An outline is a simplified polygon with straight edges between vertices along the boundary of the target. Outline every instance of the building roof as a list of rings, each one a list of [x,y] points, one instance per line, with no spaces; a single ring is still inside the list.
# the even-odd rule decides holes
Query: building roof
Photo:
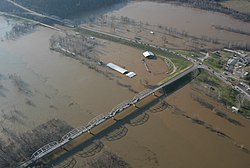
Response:
[[[150,51],[146,51],[143,53],[144,57],[156,56],[153,54],[155,53],[153,53]]]
[[[125,69],[119,66],[112,63],[108,63],[106,66],[114,70],[123,74],[127,73],[128,71]]]
[[[136,73],[134,72],[130,72],[125,75],[131,78],[135,77],[136,75]]]

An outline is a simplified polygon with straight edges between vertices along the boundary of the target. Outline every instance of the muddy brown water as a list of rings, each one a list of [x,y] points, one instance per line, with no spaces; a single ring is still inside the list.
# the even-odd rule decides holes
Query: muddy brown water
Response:
[[[31,129],[53,118],[58,118],[64,120],[74,127],[84,125],[94,117],[100,114],[109,112],[114,107],[125,100],[133,98],[135,92],[139,92],[146,88],[141,84],[141,80],[149,81],[150,86],[158,83],[162,78],[166,77],[166,73],[169,69],[163,59],[151,60],[146,60],[152,73],[147,72],[141,60],[143,51],[122,45],[103,40],[99,40],[103,43],[97,50],[101,53],[97,55],[102,61],[115,63],[137,73],[135,78],[131,79],[110,69],[104,70],[115,75],[112,81],[103,75],[81,64],[79,61],[56,52],[51,51],[49,47],[49,40],[52,35],[58,32],[38,26],[35,31],[14,40],[5,40],[0,42],[0,72],[1,76],[0,81],[1,86],[0,91],[1,116],[9,115],[10,111],[14,109],[20,110],[23,114],[22,123],[14,123],[7,120],[2,121],[6,125],[17,132]],[[22,79],[21,80],[27,84],[27,89],[33,94],[28,94],[20,93],[15,85],[9,76],[14,74]],[[0,17],[2,38],[11,28],[11,24],[7,23],[6,18]],[[10,21],[15,23],[12,19]]]
[[[166,3],[161,3],[149,2],[130,2],[125,6],[119,9],[112,11],[107,14],[111,15],[122,16],[126,16],[139,22],[140,21],[154,25],[160,25],[175,28],[180,32],[183,30],[187,32],[192,35],[200,37],[204,35],[205,36],[224,40],[241,41],[249,41],[249,36],[242,35],[234,33],[218,30],[217,30],[211,25],[217,25],[243,30],[249,32],[250,30],[250,23],[243,22],[235,19],[231,17],[220,13],[185,7],[178,6]]]
[[[66,121],[74,127],[85,124],[92,118],[97,115],[111,110],[114,106],[126,99],[133,97],[134,93],[101,75],[96,72],[91,70],[79,63],[79,61],[63,56],[58,53],[49,51],[49,37],[56,32],[43,28],[38,28],[35,32],[24,36],[14,41],[8,41],[0,42],[0,68],[1,78],[0,82],[2,86],[0,89],[1,118],[12,109],[15,108],[21,111],[24,115],[23,119],[24,123],[14,123],[4,120],[4,125],[18,132],[29,130],[40,124],[45,122],[52,118],[58,118]],[[239,115],[233,114],[219,103],[209,98],[204,95],[193,91],[190,85],[188,85],[166,98],[166,101],[172,106],[178,107],[183,112],[190,117],[199,119],[209,124],[214,128],[228,135],[231,138],[224,138],[209,130],[203,126],[193,123],[190,119],[170,109],[167,109],[157,113],[152,113],[148,109],[149,119],[144,123],[137,126],[125,125],[128,131],[124,137],[118,140],[108,142],[106,138],[102,139],[106,149],[118,154],[133,167],[172,167],[238,167],[247,168],[250,164],[250,155],[235,145],[244,145],[248,150],[250,147],[250,135],[248,132],[250,125],[249,121]],[[243,126],[236,126],[226,120],[216,116],[214,112],[202,106],[191,98],[190,93],[198,94],[217,108],[225,111],[228,116],[240,122]],[[32,95],[28,95],[18,92],[17,88],[9,78],[9,74],[17,74],[24,82],[28,84],[28,88],[32,91]],[[121,56],[111,61],[128,61],[124,54],[114,51],[122,48],[119,44],[109,48],[116,55]],[[104,49],[102,49],[104,61],[109,61],[113,57]],[[136,68],[135,70],[139,70],[139,75],[144,76],[145,72]],[[137,84],[136,89],[141,89],[138,81],[130,84]],[[141,54],[141,50],[133,51],[128,52]],[[34,105],[27,105],[27,100],[31,100]],[[156,67],[155,71],[159,73],[165,73]],[[153,84],[161,76],[153,78]],[[128,64],[127,68],[133,70],[132,66]],[[78,163],[82,163],[82,158],[76,158],[79,159]]]
[[[188,115],[194,118],[198,118],[212,125],[212,127],[221,131],[230,136],[233,139],[223,138],[209,131],[204,127],[195,124],[189,119],[177,114],[173,114],[172,110],[166,110],[156,114],[150,115],[149,121],[142,125],[135,128],[127,127],[130,128],[127,135],[119,141],[108,143],[110,148],[121,155],[125,159],[135,167],[164,167],[167,165],[171,167],[234,167],[238,166],[243,167],[248,167],[249,163],[249,155],[234,145],[236,143],[243,144],[247,147],[249,147],[249,134],[247,133],[250,125],[246,119],[230,113],[220,105],[206,97],[203,97],[219,108],[220,108],[229,115],[244,124],[244,127],[240,127],[233,125],[227,121],[218,117],[211,111],[201,106],[190,98],[191,88],[187,86],[169,97],[167,100],[170,104],[178,107]],[[126,149],[119,147],[126,144]]]
[[[35,32],[26,35],[13,41],[6,41],[0,42],[0,72],[2,76],[0,81],[2,85],[1,91],[0,102],[2,111],[0,115],[8,114],[11,109],[15,108],[21,111],[25,116],[23,125],[19,127],[19,123],[12,124],[8,121],[3,121],[12,129],[22,131],[32,128],[53,118],[58,118],[64,120],[74,127],[84,125],[92,118],[102,113],[107,113],[115,106],[124,100],[133,97],[134,93],[125,88],[120,86],[115,82],[81,64],[80,62],[71,58],[63,56],[62,54],[50,51],[49,46],[49,40],[54,31],[44,28],[38,27]],[[28,84],[28,88],[32,93],[32,95],[27,95],[19,92],[18,89],[9,78],[10,74],[15,74]],[[33,105],[27,105],[29,99]]]
[[[250,153],[243,150],[238,146],[240,145],[249,150],[250,144],[250,136],[249,132],[250,124],[249,120],[237,114],[233,113],[221,104],[208,97],[202,93],[194,90],[190,83],[164,99],[169,104],[168,108],[161,110],[155,110],[160,108],[158,104],[151,107],[142,114],[135,118],[131,119],[131,124],[127,123],[100,140],[104,145],[102,151],[109,150],[118,155],[133,167],[143,167],[147,168],[156,167],[160,168],[171,167],[185,168],[186,167],[203,167],[207,168],[214,167],[223,167],[233,168],[235,167],[248,168],[250,163]],[[203,100],[213,105],[215,109],[221,110],[229,117],[240,122],[243,126],[234,125],[227,120],[216,115],[213,110],[208,109],[193,99],[191,95],[201,96]],[[98,152],[93,156],[83,158],[78,156],[78,153],[72,157],[68,158],[65,163],[73,158],[76,162],[76,166],[86,164],[86,160],[95,158],[98,154]],[[216,133],[209,130],[208,127],[224,133],[228,137],[223,137]],[[200,120],[206,123],[206,126],[194,123],[191,118]],[[58,167],[65,164],[62,162]],[[180,110],[173,110],[173,107]]]

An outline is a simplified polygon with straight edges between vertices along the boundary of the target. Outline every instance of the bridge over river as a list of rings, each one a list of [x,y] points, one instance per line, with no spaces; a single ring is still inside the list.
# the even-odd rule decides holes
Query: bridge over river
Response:
[[[132,99],[124,101],[112,109],[110,112],[102,114],[98,116],[97,116],[90,121],[89,121],[87,125],[75,128],[64,135],[60,140],[61,141],[54,141],[47,144],[35,151],[27,161],[23,163],[19,166],[18,167],[22,168],[27,167],[34,164],[39,160],[48,155],[54,151],[62,147],[78,137],[85,134],[91,133],[91,130],[103,123],[111,119],[114,119],[115,116],[124,112],[124,111],[132,106],[136,106],[136,104],[142,101],[146,98],[154,94],[174,82],[188,74],[202,67],[201,67],[197,65],[190,68],[177,76],[166,82],[157,86],[153,89],[147,89],[135,95]]]

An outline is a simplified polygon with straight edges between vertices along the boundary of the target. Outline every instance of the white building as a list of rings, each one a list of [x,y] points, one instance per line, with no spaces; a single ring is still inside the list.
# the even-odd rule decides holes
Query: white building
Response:
[[[234,106],[232,106],[232,112],[236,112],[236,113],[240,110]]]
[[[147,58],[154,58],[155,56],[155,54],[153,52],[149,51],[145,51],[143,54],[144,57]]]
[[[136,76],[136,73],[134,72],[130,72],[127,70],[119,66],[112,63],[108,63],[106,66],[120,73],[125,75],[130,78],[132,78]]]
[[[108,63],[107,66],[108,67],[116,71],[122,73],[120,74],[125,74],[129,72],[125,69],[119,66],[112,63]]]

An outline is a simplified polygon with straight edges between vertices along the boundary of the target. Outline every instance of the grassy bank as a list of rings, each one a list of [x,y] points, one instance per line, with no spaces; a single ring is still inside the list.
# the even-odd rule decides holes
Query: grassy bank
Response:
[[[237,106],[238,102],[237,96],[238,97],[240,93],[239,92],[232,89],[231,87],[224,83],[219,79],[208,72],[203,70],[196,78],[192,83],[195,86],[207,86],[205,87],[204,88],[204,92],[206,92],[206,94],[212,97],[217,99],[218,101],[222,103],[226,106],[230,108],[233,106]],[[245,116],[250,116],[250,101],[249,101],[245,99],[243,103],[241,104],[240,113]],[[208,93],[207,90],[210,90]]]
[[[226,65],[226,60],[221,59],[221,56],[220,56],[216,54],[210,54],[210,57],[205,60],[204,63],[210,67],[211,67],[215,70],[219,72],[223,72],[224,68],[225,63]]]

